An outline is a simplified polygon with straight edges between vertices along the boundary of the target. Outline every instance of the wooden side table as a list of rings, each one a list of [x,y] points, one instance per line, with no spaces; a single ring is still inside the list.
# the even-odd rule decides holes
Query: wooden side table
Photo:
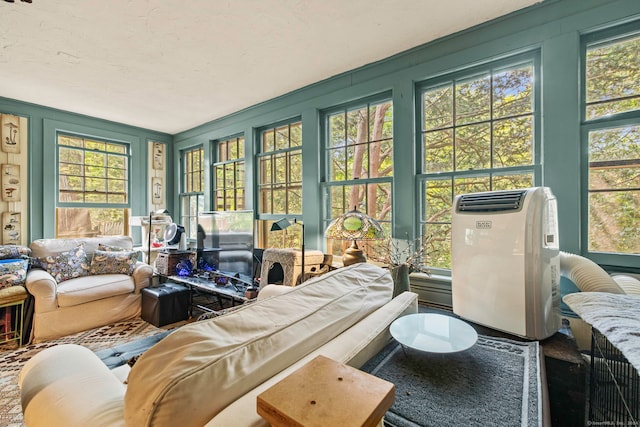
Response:
[[[273,426],[279,427],[350,426],[377,426],[395,400],[395,386],[389,382],[323,356],[318,356],[305,365],[257,396],[257,412]]]

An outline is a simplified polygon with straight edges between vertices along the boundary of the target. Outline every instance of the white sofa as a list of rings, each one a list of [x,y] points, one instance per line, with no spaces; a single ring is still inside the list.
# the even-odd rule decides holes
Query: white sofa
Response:
[[[57,283],[53,276],[43,269],[35,268],[30,269],[27,275],[25,286],[35,300],[31,337],[31,341],[36,343],[52,339],[139,316],[141,309],[141,289],[149,285],[149,281],[153,273],[153,268],[139,261],[131,274],[110,274],[90,275],[74,278]],[[90,258],[100,244],[132,251],[132,239],[127,236],[108,236],[72,239],[41,239],[33,241],[30,246],[32,258],[55,257],[60,254],[67,252],[83,244],[85,251]]]
[[[126,365],[110,371],[93,352],[81,346],[61,345],[43,350],[26,363],[19,376],[24,419],[27,426],[203,426],[264,426],[269,425],[256,413],[256,396],[319,354],[358,368],[390,341],[389,324],[399,316],[417,311],[417,294],[406,292],[391,300],[394,283],[387,271],[368,264],[358,264],[336,270],[269,298],[274,285],[264,288],[258,301],[219,317],[190,324],[177,329],[145,352],[130,370]]]

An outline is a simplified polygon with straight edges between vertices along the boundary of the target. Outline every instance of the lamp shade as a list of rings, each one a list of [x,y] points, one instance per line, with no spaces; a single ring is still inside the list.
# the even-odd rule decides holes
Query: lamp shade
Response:
[[[384,238],[384,231],[378,222],[373,218],[355,209],[346,213],[335,219],[330,223],[325,232],[325,236],[330,239],[347,240],[375,240]]]

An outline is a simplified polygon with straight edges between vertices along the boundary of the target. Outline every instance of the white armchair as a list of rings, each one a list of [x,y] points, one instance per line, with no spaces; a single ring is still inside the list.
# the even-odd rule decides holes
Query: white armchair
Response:
[[[134,265],[130,274],[100,274],[86,275],[58,282],[51,273],[55,273],[36,268],[29,269],[25,286],[34,297],[35,302],[31,335],[32,342],[40,342],[139,316],[141,308],[141,289],[149,285],[153,270],[149,265],[139,262]],[[89,258],[94,254],[100,244],[132,251],[132,239],[127,236],[111,236],[74,239],[39,239],[30,244],[33,259],[54,258],[60,254],[71,251],[82,243]]]

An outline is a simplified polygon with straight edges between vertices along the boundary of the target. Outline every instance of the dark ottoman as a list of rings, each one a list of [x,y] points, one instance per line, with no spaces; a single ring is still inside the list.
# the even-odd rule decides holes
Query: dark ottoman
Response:
[[[142,302],[141,315],[142,319],[158,327],[184,320],[188,318],[190,299],[189,289],[185,286],[175,283],[169,282],[157,287],[151,287],[143,288],[141,292],[142,296]]]

